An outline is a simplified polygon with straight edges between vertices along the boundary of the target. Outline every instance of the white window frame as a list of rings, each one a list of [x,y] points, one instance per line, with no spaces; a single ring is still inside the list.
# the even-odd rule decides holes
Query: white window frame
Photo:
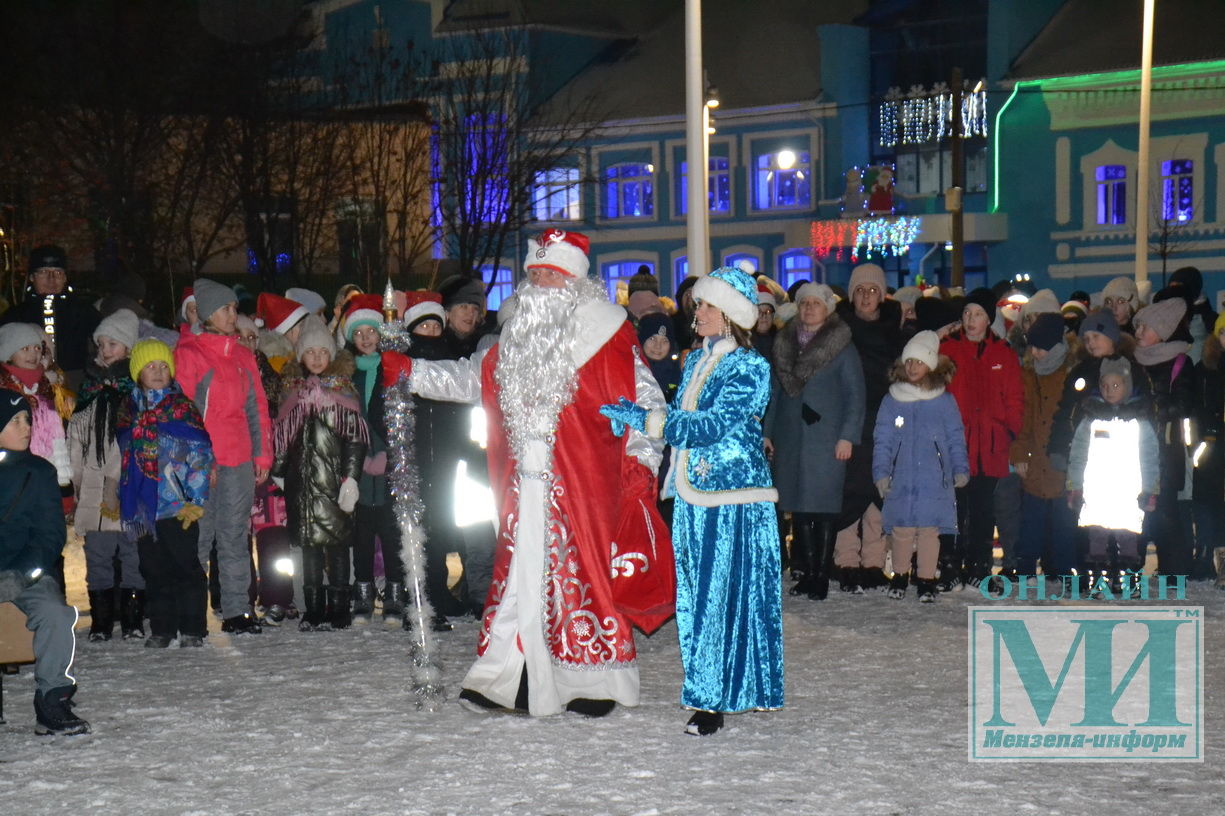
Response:
[[[759,216],[769,216],[781,213],[795,213],[815,211],[824,188],[822,175],[821,128],[816,128],[780,130],[756,133],[744,137],[743,153],[747,170],[747,214]],[[786,146],[798,154],[806,149],[810,156],[807,167],[809,187],[809,203],[805,205],[770,207],[759,207],[756,198],[757,176],[757,159],[768,152],[775,155],[782,149],[776,144],[781,141],[787,141]],[[771,151],[757,151],[754,144],[772,144]]]
[[[582,220],[582,194],[583,182],[581,166],[557,166],[537,173],[532,185],[532,214],[534,222],[547,224],[560,223],[574,223]],[[539,218],[538,208],[557,195],[564,195],[566,199],[566,210],[573,213],[565,218]],[[548,176],[562,171],[573,174],[574,178],[563,182],[548,178],[544,182],[540,181],[540,175]],[[552,206],[548,207],[551,216]]]
[[[1126,231],[1135,228],[1136,187],[1135,180],[1137,165],[1137,155],[1135,151],[1126,150],[1115,143],[1112,139],[1108,139],[1100,148],[1083,156],[1080,161],[1080,169],[1082,177],[1082,222],[1084,231],[1099,232]],[[1096,173],[1098,166],[1119,165],[1126,167],[1126,178],[1128,182],[1125,201],[1127,209],[1125,222],[1121,224],[1097,224],[1097,201],[1098,183]]]
[[[637,142],[622,144],[606,144],[592,149],[592,167],[595,168],[596,190],[595,223],[599,225],[611,225],[634,224],[657,222],[660,218],[659,191],[661,183],[667,183],[667,179],[660,173],[660,147],[658,142]],[[606,208],[606,170],[613,166],[633,162],[650,164],[654,167],[653,192],[654,198],[652,215],[608,218]],[[609,155],[618,156],[617,161],[605,160]]]
[[[596,266],[600,283],[609,291],[608,280],[605,274],[605,268],[610,265],[628,262],[650,264],[657,274],[659,269],[659,253],[651,251],[626,250],[601,254],[596,257]],[[615,302],[615,297],[610,292],[610,302]]]

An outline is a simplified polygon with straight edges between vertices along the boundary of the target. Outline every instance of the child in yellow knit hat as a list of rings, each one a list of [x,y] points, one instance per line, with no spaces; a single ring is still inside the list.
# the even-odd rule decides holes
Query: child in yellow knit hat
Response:
[[[181,647],[201,646],[206,636],[207,583],[198,557],[199,520],[208,497],[210,475],[214,465],[213,447],[198,410],[173,379],[175,364],[170,348],[157,339],[145,339],[135,344],[130,357],[130,371],[137,385],[118,418],[117,433],[121,452],[120,513],[125,530],[137,539],[142,573],[145,577],[150,635],[144,645],[164,649],[177,637]]]

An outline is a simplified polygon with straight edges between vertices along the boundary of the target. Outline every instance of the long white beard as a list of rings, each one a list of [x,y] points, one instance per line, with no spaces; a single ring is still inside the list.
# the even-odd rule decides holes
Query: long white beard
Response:
[[[548,442],[550,450],[560,411],[571,402],[577,383],[577,368],[572,353],[576,340],[571,314],[578,305],[592,299],[607,299],[599,285],[586,280],[574,280],[561,289],[538,287],[525,280],[516,291],[517,304],[515,314],[502,329],[499,341],[499,353],[494,375],[500,390],[499,401],[511,447],[517,461],[524,462],[528,442],[534,440]]]

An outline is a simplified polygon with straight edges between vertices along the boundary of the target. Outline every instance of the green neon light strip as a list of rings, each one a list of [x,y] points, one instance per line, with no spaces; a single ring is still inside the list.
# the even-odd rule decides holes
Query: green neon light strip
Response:
[[[994,213],[999,210],[1000,202],[1001,179],[1000,168],[1002,121],[1003,115],[1015,98],[1025,82],[1018,82],[1014,87],[1010,96],[997,112],[995,120],[994,130],[992,134],[993,142],[992,150],[993,172],[992,204],[990,212]]]

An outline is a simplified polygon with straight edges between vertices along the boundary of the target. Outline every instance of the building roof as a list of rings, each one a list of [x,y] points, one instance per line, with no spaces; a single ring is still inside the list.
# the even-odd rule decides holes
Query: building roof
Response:
[[[747,108],[814,100],[821,94],[820,50],[817,26],[828,23],[848,23],[868,6],[866,0],[837,4],[815,3],[810,0],[762,0],[748,4],[740,0],[706,0],[703,4],[703,58],[710,84],[716,88],[723,109]],[[673,9],[656,25],[644,30],[604,62],[596,61],[568,84],[562,95],[569,100],[597,97],[611,121],[683,114],[685,101],[684,74],[684,5],[677,0],[659,0],[658,5]]]
[[[601,3],[570,0],[451,0],[447,4],[436,31],[445,33],[492,27],[529,25],[584,32],[613,37],[635,36],[656,25],[676,8],[684,6],[681,0],[617,0]]]
[[[1015,59],[1009,75],[1014,79],[1040,78],[1133,69],[1140,68],[1143,0],[1068,0],[1036,37]],[[1160,0],[1155,7],[1153,54],[1153,65],[1166,65],[1205,61],[1225,57],[1225,4],[1220,0]]]

